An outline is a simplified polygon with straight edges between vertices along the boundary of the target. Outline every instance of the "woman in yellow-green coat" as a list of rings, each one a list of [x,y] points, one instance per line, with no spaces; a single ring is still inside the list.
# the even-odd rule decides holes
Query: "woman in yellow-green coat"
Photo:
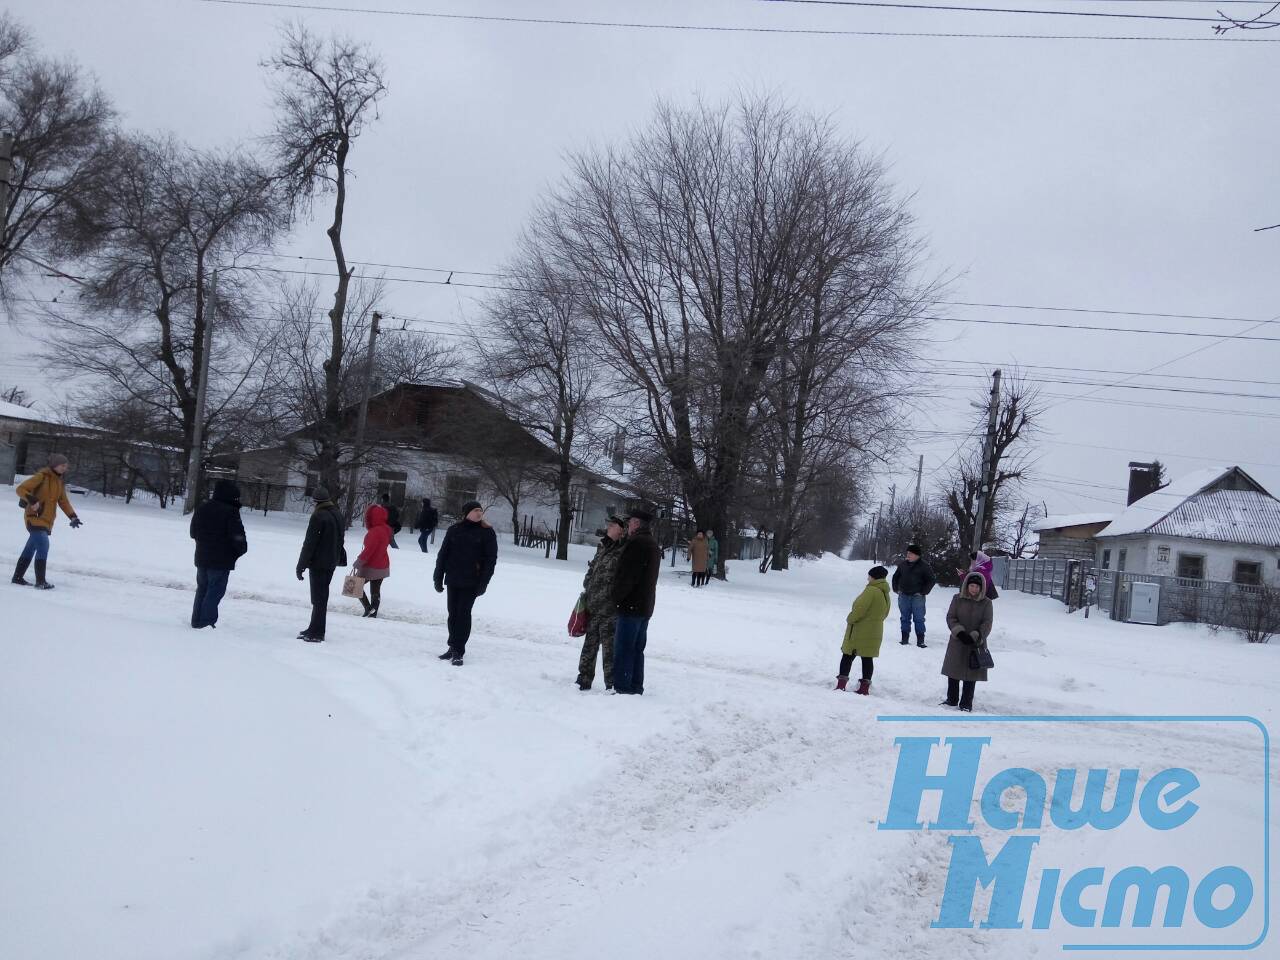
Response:
[[[855,692],[864,695],[869,694],[875,659],[879,654],[883,636],[883,625],[891,609],[887,579],[888,571],[884,566],[875,566],[869,571],[867,585],[855,601],[847,617],[836,689],[845,691],[854,656],[861,656],[861,678]]]

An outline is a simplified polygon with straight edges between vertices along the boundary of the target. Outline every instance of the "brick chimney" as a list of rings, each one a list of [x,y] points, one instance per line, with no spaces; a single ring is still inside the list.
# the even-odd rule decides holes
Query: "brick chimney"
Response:
[[[1127,505],[1131,505],[1138,500],[1159,489],[1159,463],[1130,462],[1127,501]]]

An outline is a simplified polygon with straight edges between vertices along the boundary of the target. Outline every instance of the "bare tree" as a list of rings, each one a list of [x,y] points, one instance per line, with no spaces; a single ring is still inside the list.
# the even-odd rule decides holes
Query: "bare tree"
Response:
[[[1011,507],[1015,492],[1028,477],[1035,458],[1031,445],[1038,433],[1039,421],[1044,408],[1038,390],[1018,373],[1006,379],[998,410],[990,471],[992,482],[980,543],[993,541],[993,531]],[[949,477],[944,494],[945,504],[956,522],[960,545],[973,543],[978,501],[982,483],[982,456],[987,413],[983,402],[983,412],[976,420],[972,438]]]
[[[216,306],[211,301],[210,275],[215,268],[233,263],[247,252],[269,242],[282,221],[282,208],[265,171],[249,157],[233,152],[199,151],[173,140],[139,136],[115,141],[111,168],[92,198],[62,224],[64,248],[85,258],[83,292],[78,302],[51,307],[47,312],[55,336],[45,359],[53,368],[106,385],[103,395],[131,398],[159,412],[174,425],[174,443],[189,457],[194,435],[206,328],[216,307],[219,333],[210,362],[210,388],[204,428],[209,439],[215,435],[214,425],[254,386],[266,346],[262,340],[244,336],[248,295],[241,275],[227,271],[221,275]]]
[[[347,354],[347,300],[354,269],[348,265],[343,238],[349,180],[353,175],[349,165],[349,153],[369,121],[377,117],[377,105],[386,92],[381,61],[365,46],[336,36],[323,41],[299,23],[286,28],[279,52],[265,64],[277,77],[276,100],[277,120],[271,143],[285,191],[295,211],[308,207],[318,195],[333,195],[332,219],[326,231],[332,250],[337,281],[329,316],[329,357],[322,363],[324,401],[315,432],[316,466],[325,485],[336,493],[342,487],[339,442],[342,421],[343,361]]]
[[[598,332],[602,354],[634,391],[634,402],[645,414],[647,436],[632,432],[632,441],[655,443],[675,469],[699,525],[724,534],[755,428],[759,400],[792,320],[805,297],[804,265],[811,261],[812,219],[821,165],[831,138],[822,126],[766,99],[748,99],[733,108],[701,105],[686,111],[662,104],[652,124],[624,148],[575,156],[568,183],[544,210],[534,229],[553,261],[571,278]]]
[[[0,278],[36,257],[57,255],[57,222],[96,193],[106,169],[108,136],[115,114],[109,100],[72,60],[58,61],[34,52],[24,29],[5,13],[0,20],[0,132],[14,136],[8,197],[0,238]],[[53,266],[37,261],[43,270],[57,272]]]
[[[523,255],[513,266],[514,286],[487,304],[485,335],[475,337],[477,376],[491,391],[506,415],[547,444],[555,457],[548,484],[557,494],[559,513],[556,559],[566,560],[573,517],[571,491],[575,473],[575,460],[589,445],[599,412],[603,368],[593,348],[591,330],[573,280],[560,274],[538,253],[533,238],[525,238]],[[526,476],[522,465],[519,476]]]
[[[34,402],[29,396],[25,389],[17,386],[12,386],[6,387],[0,384],[0,401],[11,403],[23,407],[30,408],[34,406]]]
[[[1025,501],[1018,512],[1016,504],[1011,507],[1013,512],[1007,511],[1008,519],[999,525],[1000,534],[997,541],[1013,558],[1023,558],[1035,535],[1034,525],[1045,516],[1043,507]]]

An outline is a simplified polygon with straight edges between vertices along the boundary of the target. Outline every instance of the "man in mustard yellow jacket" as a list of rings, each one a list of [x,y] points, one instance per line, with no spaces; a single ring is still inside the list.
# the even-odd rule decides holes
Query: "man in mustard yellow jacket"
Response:
[[[11,583],[23,586],[31,585],[24,577],[33,557],[34,561],[37,589],[52,589],[53,585],[46,581],[46,566],[49,549],[49,540],[59,506],[70,519],[70,525],[74,529],[83,525],[67,498],[64,478],[69,466],[68,458],[60,454],[52,454],[48,461],[48,465],[18,486],[19,506],[23,508],[28,540],[18,561]]]

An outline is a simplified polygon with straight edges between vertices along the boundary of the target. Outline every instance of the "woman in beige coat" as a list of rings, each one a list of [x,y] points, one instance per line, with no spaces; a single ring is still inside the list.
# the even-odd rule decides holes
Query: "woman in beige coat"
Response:
[[[957,706],[962,712],[971,712],[977,682],[987,680],[987,668],[972,666],[970,662],[971,653],[986,645],[993,623],[993,604],[986,594],[986,580],[982,573],[970,573],[964,578],[960,590],[952,600],[946,616],[946,622],[950,630],[950,636],[941,671],[948,679],[947,698],[941,703],[948,706]]]
[[[707,582],[708,576],[709,544],[702,530],[698,530],[693,538],[689,543],[688,552],[691,563],[692,573],[691,584],[696,587],[700,586]]]

